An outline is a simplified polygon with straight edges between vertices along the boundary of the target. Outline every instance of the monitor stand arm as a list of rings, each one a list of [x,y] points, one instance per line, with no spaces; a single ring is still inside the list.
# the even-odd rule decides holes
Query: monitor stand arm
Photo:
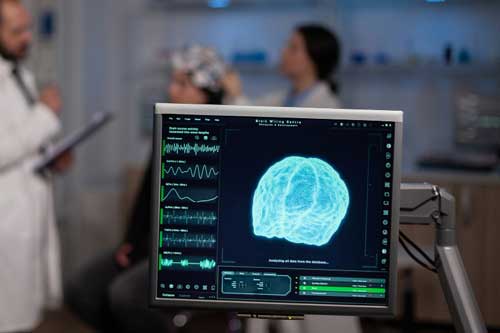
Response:
[[[436,228],[435,255],[436,268],[445,297],[457,332],[462,333],[487,333],[486,328],[469,281],[456,241],[455,214],[455,200],[452,195],[436,186],[424,183],[412,184],[402,182],[400,192],[400,224],[425,225],[433,224]],[[242,317],[251,318],[284,319],[303,319],[303,316],[268,315],[248,314],[238,314]]]
[[[469,281],[456,241],[455,200],[452,195],[436,186],[423,183],[413,184],[401,183],[400,224],[414,224],[427,225],[434,224],[436,229],[435,250],[435,260],[441,285],[457,332],[470,333],[482,332],[487,333],[486,328]]]

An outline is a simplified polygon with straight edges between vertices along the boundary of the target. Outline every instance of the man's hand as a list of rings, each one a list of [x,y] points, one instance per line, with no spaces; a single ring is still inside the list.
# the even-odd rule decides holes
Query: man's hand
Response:
[[[62,107],[62,102],[58,87],[52,86],[48,86],[43,89],[42,90],[40,94],[40,102],[44,104],[51,109],[54,113],[54,114],[59,115]]]
[[[51,170],[57,173],[63,173],[67,171],[72,165],[74,161],[74,159],[73,155],[71,151],[67,151],[64,153],[51,164]]]
[[[115,260],[117,263],[121,268],[125,268],[129,267],[131,263],[130,260],[129,256],[132,251],[133,251],[133,247],[132,245],[128,243],[123,243],[118,249],[115,254]]]

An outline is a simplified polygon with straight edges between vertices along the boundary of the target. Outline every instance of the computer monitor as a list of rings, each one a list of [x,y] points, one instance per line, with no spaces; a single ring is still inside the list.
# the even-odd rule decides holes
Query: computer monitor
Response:
[[[390,315],[394,313],[395,304],[402,128],[402,113],[396,111],[345,110],[293,108],[157,104],[155,116],[151,273],[151,305],[157,306],[208,309],[224,309],[247,314],[311,314]]]
[[[457,99],[457,105],[455,117],[455,140],[461,146],[495,152],[500,154],[500,91],[488,94],[481,94],[471,91],[461,92]]]

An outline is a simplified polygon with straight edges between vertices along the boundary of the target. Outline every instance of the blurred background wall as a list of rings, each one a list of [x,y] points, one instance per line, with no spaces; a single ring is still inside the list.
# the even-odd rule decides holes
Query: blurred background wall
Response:
[[[142,167],[149,155],[152,104],[157,101],[166,101],[167,68],[168,55],[171,50],[193,42],[214,46],[242,75],[246,92],[252,97],[287,85],[275,70],[281,49],[294,26],[304,22],[320,22],[334,29],[342,40],[343,52],[342,66],[337,76],[342,104],[347,108],[396,109],[405,111],[404,170],[406,174],[418,174],[417,159],[424,154],[436,151],[456,151],[454,122],[457,94],[464,90],[499,91],[500,71],[500,3],[495,1],[355,0],[212,0],[32,0],[27,2],[38,20],[49,12],[55,16],[55,34],[48,38],[39,33],[30,64],[37,74],[40,84],[57,82],[62,89],[65,102],[63,121],[67,132],[78,127],[95,111],[112,109],[116,114],[115,121],[76,153],[78,161],[72,171],[57,182],[58,213],[64,252],[65,275],[69,276],[90,258],[103,250],[117,245],[123,234],[130,184],[127,171]],[[451,54],[450,60],[446,61],[446,53]]]

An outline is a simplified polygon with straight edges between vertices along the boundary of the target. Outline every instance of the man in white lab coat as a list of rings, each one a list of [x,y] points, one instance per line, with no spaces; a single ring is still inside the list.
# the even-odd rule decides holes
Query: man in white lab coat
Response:
[[[33,76],[19,64],[27,55],[32,40],[31,27],[31,17],[21,3],[15,0],[0,0],[0,268],[0,332],[15,332],[32,331],[39,323],[45,308],[58,305],[61,298],[61,288],[59,258],[59,246],[54,218],[53,199],[50,179],[36,174],[33,170],[33,164],[40,156],[40,152],[60,130],[58,115],[62,103],[56,88],[47,88],[37,97]]]

